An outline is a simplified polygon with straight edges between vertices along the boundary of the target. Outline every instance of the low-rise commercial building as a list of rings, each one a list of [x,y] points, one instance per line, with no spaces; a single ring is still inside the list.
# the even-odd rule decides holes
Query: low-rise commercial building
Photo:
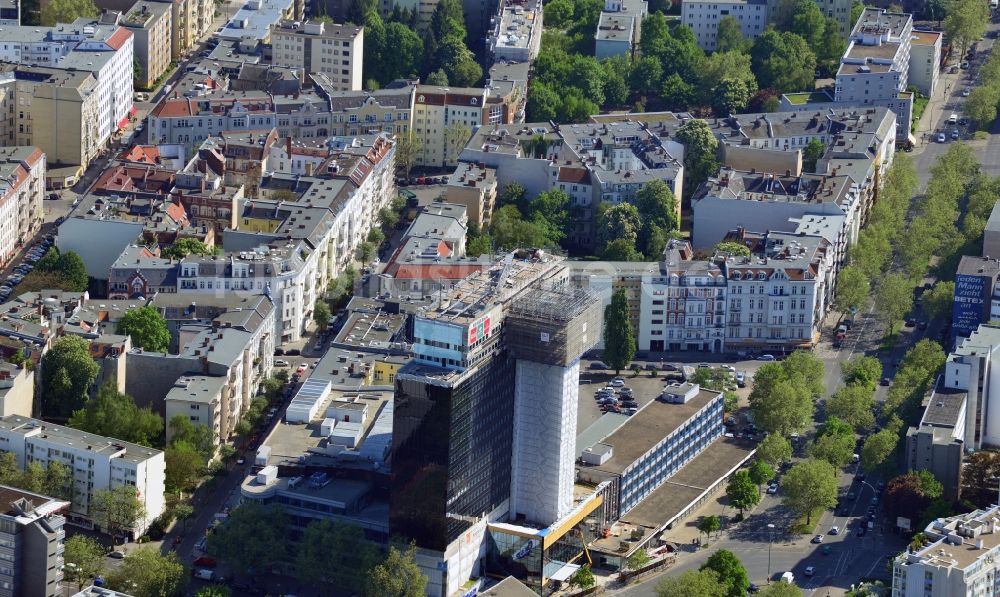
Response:
[[[144,516],[137,520],[129,535],[139,537],[165,509],[164,487],[165,479],[165,459],[162,451],[21,416],[9,416],[0,419],[0,449],[14,454],[19,468],[23,469],[29,462],[38,462],[44,469],[50,461],[62,462],[71,471],[72,485],[72,501],[68,514],[69,520],[84,524],[94,524],[92,507],[94,494],[98,491],[112,489],[127,485],[136,487],[136,496],[144,506]]]
[[[363,88],[362,63],[364,40],[364,28],[348,24],[341,25],[314,21],[296,22],[282,21],[271,28],[272,64],[299,69],[301,81],[306,82],[308,74],[320,73],[326,76],[335,89],[343,91],[357,91]]]

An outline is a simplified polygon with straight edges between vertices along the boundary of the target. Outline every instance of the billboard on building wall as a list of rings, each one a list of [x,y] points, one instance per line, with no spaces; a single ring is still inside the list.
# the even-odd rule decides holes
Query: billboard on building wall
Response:
[[[977,329],[986,317],[985,313],[989,306],[989,289],[986,277],[974,275],[964,275],[960,274],[956,276],[952,323],[953,331],[955,335],[967,336]]]

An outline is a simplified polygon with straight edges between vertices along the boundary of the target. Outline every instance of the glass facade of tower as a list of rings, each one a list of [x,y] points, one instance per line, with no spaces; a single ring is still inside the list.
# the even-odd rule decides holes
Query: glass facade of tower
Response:
[[[512,434],[515,370],[514,361],[504,350],[465,373],[436,369],[441,375],[440,380],[407,374],[409,366],[397,373],[394,407],[390,512],[390,534],[414,540],[419,547],[442,551],[482,516],[493,511],[510,497]]]

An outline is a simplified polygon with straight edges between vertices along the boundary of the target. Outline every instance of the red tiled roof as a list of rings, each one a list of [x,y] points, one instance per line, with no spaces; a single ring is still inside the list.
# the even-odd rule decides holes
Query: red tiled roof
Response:
[[[122,27],[118,27],[116,31],[111,35],[107,41],[107,45],[116,50],[120,49],[129,38],[133,35],[131,31]]]
[[[120,154],[119,159],[126,161],[154,165],[158,163],[160,155],[159,150],[157,146],[145,146],[135,145],[130,148],[125,150]]]
[[[481,264],[472,263],[468,264],[403,264],[399,266],[394,275],[395,279],[420,279],[429,278],[462,279],[472,274],[486,269],[489,264]]]
[[[192,105],[187,98],[178,98],[176,99],[166,99],[160,102],[150,114],[157,117],[172,117],[191,116],[194,114]]]

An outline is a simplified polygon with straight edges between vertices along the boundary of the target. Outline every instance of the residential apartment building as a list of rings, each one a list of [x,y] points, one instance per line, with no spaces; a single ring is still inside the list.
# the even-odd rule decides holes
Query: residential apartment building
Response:
[[[493,29],[488,40],[489,52],[494,61],[530,63],[539,53],[543,24],[543,6],[541,0],[520,0],[504,0],[501,6],[499,16],[493,18]]]
[[[740,25],[745,38],[752,40],[759,36],[767,27],[781,17],[781,3],[777,0],[731,0],[691,1],[685,0],[681,6],[681,23],[693,28],[699,47],[707,51],[714,51],[716,47],[719,20],[728,16],[735,18]],[[847,36],[853,25],[851,21],[851,2],[847,0],[816,0],[817,5],[825,16],[835,19],[839,26],[841,35]]]
[[[137,497],[144,506],[145,515],[137,521],[129,534],[133,537],[141,536],[148,527],[165,509],[164,487],[165,479],[165,459],[162,451],[21,416],[10,416],[0,419],[0,449],[15,454],[18,467],[23,469],[29,462],[37,462],[44,468],[52,461],[62,462],[72,473],[72,501],[67,514],[70,521],[85,524],[94,524],[91,508],[94,492],[126,486],[135,487]]]
[[[162,100],[148,115],[149,138],[160,143],[192,145],[224,131],[245,131],[274,128],[277,120],[273,102],[269,95],[256,92],[220,92],[202,98],[182,97],[175,93],[173,97]]]
[[[644,0],[605,0],[603,9],[599,17],[597,29],[595,36],[595,56],[600,60],[616,56],[632,57],[641,39],[641,30],[642,22],[648,12],[648,2]]]
[[[658,272],[640,278],[636,294],[639,300],[638,331],[637,341],[640,349],[656,352],[687,350],[723,352],[726,341],[726,299],[727,287],[726,272],[714,261],[693,260],[690,244],[680,241],[672,241],[668,244]]]
[[[913,20],[911,15],[900,13],[888,13],[884,9],[866,8],[862,13],[851,34],[836,77],[834,101],[865,105],[877,100],[892,100],[907,89],[910,66]]]
[[[892,597],[946,597],[956,595],[978,596],[995,594],[996,590],[996,577],[1000,571],[1000,507],[995,505],[989,508],[933,520],[922,532],[931,540],[926,546],[900,554],[893,560]]]
[[[490,119],[486,110],[487,88],[455,88],[418,85],[413,110],[412,130],[423,142],[415,161],[416,165],[431,167],[442,167],[455,166],[458,161],[458,156],[477,127],[484,123],[484,118]]]
[[[912,30],[908,84],[915,87],[918,92],[928,97],[932,96],[937,86],[942,62],[942,40],[943,36],[941,32]]]
[[[50,185],[59,188],[74,184],[79,176],[104,145],[98,128],[99,109],[96,79],[92,73],[43,67],[9,66],[0,68],[0,108],[7,116],[3,121],[6,132],[4,146],[35,145],[45,154],[47,167],[53,171],[70,165],[69,173],[58,179],[58,173],[51,173]]]
[[[963,390],[947,388],[939,376],[938,383],[924,402],[924,412],[918,424],[907,429],[905,451],[906,471],[928,470],[941,482],[945,499],[958,502],[961,490],[965,435],[968,404],[968,394]]]
[[[482,229],[488,228],[498,191],[496,173],[494,169],[467,162],[460,162],[447,181],[445,189],[445,198],[448,202],[465,206],[469,221],[474,222]]]
[[[584,248],[592,248],[596,240],[593,228],[597,206],[602,202],[617,203],[634,200],[639,189],[651,180],[660,180],[666,183],[677,197],[682,196],[683,162],[683,146],[643,122],[613,121],[593,123],[554,126],[548,123],[484,126],[479,128],[460,155],[461,161],[482,165],[496,170],[496,178],[500,187],[515,181],[524,186],[530,198],[548,189],[562,190],[569,194],[577,211],[576,228],[569,233],[570,241]]]
[[[104,144],[113,133],[125,125],[133,107],[133,76],[134,36],[130,31],[118,25],[116,18],[95,20],[80,18],[70,24],[60,24],[54,27],[36,27],[30,26],[14,27],[4,31],[5,41],[14,42],[0,44],[0,61],[20,64],[45,66],[92,73],[97,83],[94,92],[97,96],[97,144]]]
[[[973,452],[988,447],[1000,446],[1000,409],[993,403],[993,399],[1000,399],[1000,390],[996,386],[1000,378],[996,375],[998,364],[997,353],[1000,348],[1000,328],[984,324],[962,341],[949,355],[946,362],[943,382],[939,386],[939,391],[964,392],[967,398],[964,426],[964,451]]]
[[[135,80],[135,85],[140,88],[151,90],[156,82],[166,71],[172,59],[171,42],[173,28],[172,21],[171,4],[150,0],[139,0],[129,10],[122,13],[121,25],[133,34],[135,59],[139,64],[141,76]]]
[[[275,65],[299,69],[301,78],[305,83],[308,74],[319,73],[325,75],[335,89],[343,91],[360,91],[363,85],[362,64],[364,41],[364,28],[348,24],[340,25],[314,21],[282,21],[272,27],[271,35],[272,51],[272,61]]]
[[[810,348],[818,342],[820,328],[832,298],[837,270],[831,243],[821,236],[791,233],[773,232],[758,234],[737,230],[735,234],[727,236],[726,240],[747,246],[751,252],[750,257],[729,257],[725,262],[728,301],[726,323],[726,341],[730,348],[766,346],[770,344],[798,348]]]
[[[38,147],[28,146],[26,147],[0,147],[0,264],[7,264],[17,253],[19,247],[29,242],[40,229],[44,215],[43,206],[47,168],[46,156]]]
[[[5,547],[4,563],[0,568],[0,597],[55,597],[62,594],[60,583],[63,579],[63,556],[65,533],[64,528],[65,520],[63,513],[70,507],[68,502],[7,486],[0,486],[0,542]]]
[[[712,177],[697,190],[692,197],[693,219],[693,243],[696,249],[708,249],[724,239],[734,226],[749,230],[794,231],[803,218],[823,216],[843,216],[844,236],[849,244],[853,244],[859,231],[863,212],[858,185],[848,176],[805,174],[798,176],[786,176],[764,172],[744,171],[722,168],[716,176]]]

